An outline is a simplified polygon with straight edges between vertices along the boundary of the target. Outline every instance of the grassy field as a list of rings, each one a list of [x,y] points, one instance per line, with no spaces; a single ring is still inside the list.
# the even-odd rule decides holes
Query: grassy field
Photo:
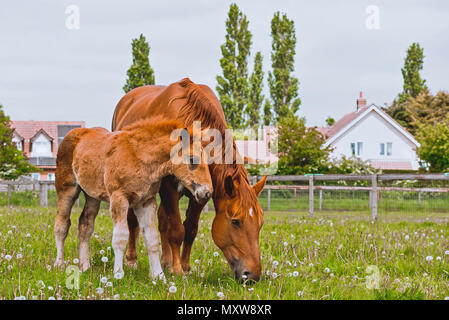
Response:
[[[111,247],[112,223],[107,210],[102,209],[96,221],[95,232],[90,243],[91,268],[80,275],[79,290],[66,288],[66,280],[75,274],[52,268],[56,253],[53,234],[53,225],[56,208],[43,209],[36,206],[8,207],[2,206],[0,212],[0,299],[247,299],[443,299],[449,296],[449,218],[447,214],[437,213],[422,215],[403,216],[392,214],[380,215],[377,223],[371,223],[369,212],[317,212],[315,217],[311,218],[303,211],[289,212],[266,212],[260,239],[263,268],[262,280],[254,285],[241,284],[235,281],[221,251],[213,243],[210,232],[213,213],[203,214],[191,257],[192,269],[186,277],[172,277],[167,272],[167,283],[153,281],[148,278],[149,269],[147,256],[141,238],[139,245],[139,265],[137,271],[125,267],[124,279],[115,279],[112,270],[114,256]],[[72,216],[72,224],[66,243],[66,264],[76,266],[77,250],[77,220],[81,210],[75,207]],[[367,281],[367,277],[377,279],[378,288]],[[107,262],[102,261],[103,256],[107,258]]]

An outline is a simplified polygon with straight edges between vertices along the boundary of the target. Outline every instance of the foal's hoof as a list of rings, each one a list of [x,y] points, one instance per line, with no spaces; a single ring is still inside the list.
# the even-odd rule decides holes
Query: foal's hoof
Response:
[[[64,264],[65,264],[63,260],[56,260],[54,264],[54,267],[57,268],[63,268]]]
[[[88,261],[86,262],[80,262],[79,268],[81,272],[83,272],[87,271],[90,267],[90,263]]]

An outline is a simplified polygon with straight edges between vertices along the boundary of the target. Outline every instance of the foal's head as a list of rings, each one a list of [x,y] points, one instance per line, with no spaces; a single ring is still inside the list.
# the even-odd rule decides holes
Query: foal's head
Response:
[[[213,189],[211,178],[209,171],[206,155],[202,147],[200,142],[194,143],[192,137],[191,132],[184,128],[182,133],[185,133],[188,138],[183,143],[181,139],[178,144],[178,148],[174,147],[171,156],[173,174],[181,183],[192,194],[196,201],[203,204],[207,202],[212,195]],[[179,157],[179,147],[182,146],[181,153],[181,157]],[[177,159],[173,158],[177,155]]]

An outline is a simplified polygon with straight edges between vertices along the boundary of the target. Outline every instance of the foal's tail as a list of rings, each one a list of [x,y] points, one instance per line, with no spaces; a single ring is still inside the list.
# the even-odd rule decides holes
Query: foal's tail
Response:
[[[67,134],[58,148],[57,156],[56,161],[55,184],[56,191],[60,190],[61,191],[68,186],[72,186],[77,184],[75,176],[72,167],[74,150],[79,141],[81,132],[87,130],[83,128],[77,128],[72,130]]]

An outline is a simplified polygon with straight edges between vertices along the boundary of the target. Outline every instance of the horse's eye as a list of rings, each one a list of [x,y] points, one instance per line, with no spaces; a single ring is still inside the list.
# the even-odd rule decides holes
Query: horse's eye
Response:
[[[240,220],[238,219],[232,219],[231,222],[233,226],[239,227],[240,225]]]

